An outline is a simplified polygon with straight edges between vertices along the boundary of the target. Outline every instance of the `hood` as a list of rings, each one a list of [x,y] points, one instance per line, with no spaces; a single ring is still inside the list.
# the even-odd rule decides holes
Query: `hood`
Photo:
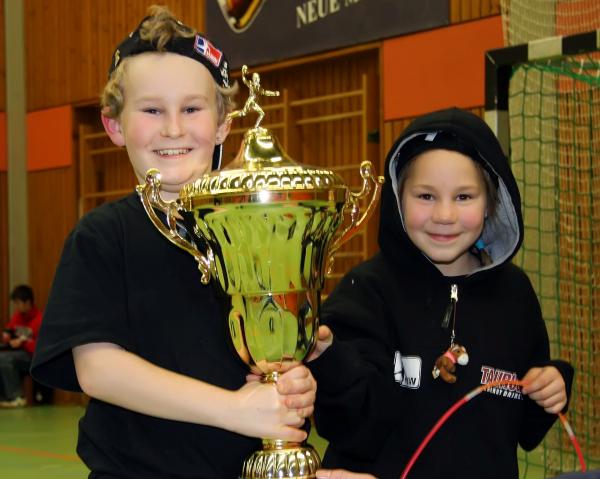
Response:
[[[494,268],[509,261],[516,254],[523,240],[523,224],[519,191],[508,162],[494,133],[481,118],[469,112],[456,108],[452,108],[431,113],[418,118],[411,123],[396,141],[388,153],[385,165],[385,182],[382,190],[379,235],[379,245],[382,253],[398,267],[415,271],[425,269],[439,271],[419,249],[410,240],[404,228],[397,195],[398,189],[397,174],[415,155],[408,152],[415,139],[427,141],[442,132],[453,134],[463,145],[467,145],[470,152],[469,156],[482,165],[498,186],[498,200],[495,213],[486,219],[481,238],[485,245],[485,249],[492,260],[491,265],[481,267],[478,271]]]

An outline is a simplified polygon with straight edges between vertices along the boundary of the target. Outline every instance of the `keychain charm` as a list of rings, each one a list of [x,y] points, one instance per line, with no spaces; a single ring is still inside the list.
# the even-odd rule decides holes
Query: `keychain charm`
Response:
[[[456,382],[457,378],[455,374],[457,363],[463,366],[468,364],[469,358],[466,348],[455,343],[449,347],[447,351],[436,360],[432,373],[434,380],[440,376],[445,382],[450,383]]]
[[[466,348],[454,342],[456,335],[455,331],[456,321],[456,308],[458,300],[458,284],[452,284],[450,290],[450,302],[446,310],[442,323],[442,328],[447,329],[451,326],[450,337],[450,345],[445,353],[438,357],[433,368],[432,373],[433,378],[437,379],[440,375],[444,381],[448,383],[452,383],[456,382],[457,378],[455,374],[456,366],[456,362],[460,365],[464,365],[468,364],[469,358]]]

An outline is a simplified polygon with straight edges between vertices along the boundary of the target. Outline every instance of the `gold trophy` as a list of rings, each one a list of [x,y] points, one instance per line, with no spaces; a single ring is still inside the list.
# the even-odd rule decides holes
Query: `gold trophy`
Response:
[[[203,285],[215,278],[231,299],[228,321],[232,342],[240,358],[267,383],[275,383],[280,374],[305,358],[313,347],[320,316],[320,292],[323,288],[325,272],[330,269],[334,251],[357,232],[373,211],[379,197],[383,178],[374,176],[371,163],[365,160],[359,168],[363,183],[360,193],[351,192],[338,175],[326,169],[299,165],[288,156],[270,131],[259,126],[262,110],[257,102],[257,95],[278,95],[278,93],[260,88],[260,77],[254,72],[251,81],[246,80],[247,67],[243,66],[243,80],[251,92],[243,109],[230,113],[230,118],[244,116],[252,111],[260,115],[255,127],[246,132],[238,154],[231,163],[219,171],[215,171],[182,188],[177,201],[165,202],[160,198],[160,175],[156,169],[148,171],[145,184],[137,186],[144,208],[155,226],[173,243],[191,254],[197,260]],[[263,449],[253,453],[244,463],[241,479],[312,479],[320,465],[319,457],[311,445],[286,442],[276,438],[264,438]],[[155,207],[167,215],[167,227],[156,215]],[[360,211],[359,201],[372,194],[364,212]],[[182,224],[195,241],[191,243],[181,232]]]

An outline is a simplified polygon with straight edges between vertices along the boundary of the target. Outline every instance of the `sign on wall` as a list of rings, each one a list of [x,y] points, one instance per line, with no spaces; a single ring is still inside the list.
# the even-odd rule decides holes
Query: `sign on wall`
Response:
[[[449,24],[448,0],[208,0],[206,4],[206,33],[227,54],[232,68],[239,68],[242,64],[255,65],[345,47]]]

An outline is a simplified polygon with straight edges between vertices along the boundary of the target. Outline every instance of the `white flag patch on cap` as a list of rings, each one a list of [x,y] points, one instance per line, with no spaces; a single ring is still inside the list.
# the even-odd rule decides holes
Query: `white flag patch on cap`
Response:
[[[195,50],[206,58],[217,67],[218,67],[221,61],[222,56],[222,52],[211,44],[208,40],[197,34],[194,45]]]

